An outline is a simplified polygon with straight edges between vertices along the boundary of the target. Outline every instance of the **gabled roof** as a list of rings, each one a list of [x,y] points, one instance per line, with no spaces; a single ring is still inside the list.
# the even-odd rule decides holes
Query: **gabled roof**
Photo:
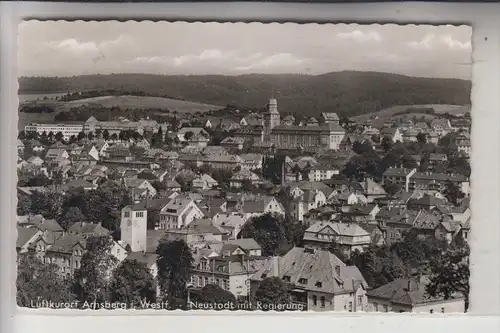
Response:
[[[367,291],[367,296],[379,299],[384,299],[396,304],[401,304],[414,306],[422,303],[435,302],[443,300],[443,297],[431,297],[426,291],[426,286],[429,282],[429,278],[422,276],[419,281],[416,277],[397,279],[378,288]],[[463,298],[461,297],[451,297],[454,298]]]
[[[16,248],[19,248],[25,246],[40,230],[36,228],[17,227],[17,233]]]
[[[326,250],[318,250],[295,247],[284,256],[279,259],[279,277],[290,281],[294,286],[308,290],[336,294],[353,292],[360,286],[367,288],[366,282],[357,267],[353,266],[346,266],[338,257]],[[272,275],[272,264],[261,270],[255,274],[253,278],[262,279],[262,273]]]
[[[69,233],[80,234],[91,234],[95,236],[104,236],[109,234],[110,232],[109,230],[103,227],[99,224],[82,222],[77,222],[72,225],[71,226],[68,230]]]
[[[68,253],[72,253],[72,250],[75,245],[80,244],[81,244],[84,249],[86,246],[86,241],[84,237],[80,235],[74,234],[64,234],[62,237],[57,240],[56,241],[47,251],[53,252]]]

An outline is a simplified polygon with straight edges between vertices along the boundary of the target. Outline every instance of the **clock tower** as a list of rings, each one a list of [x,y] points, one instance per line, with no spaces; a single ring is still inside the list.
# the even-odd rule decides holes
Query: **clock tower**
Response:
[[[131,205],[123,208],[121,212],[121,222],[120,226],[121,234],[121,239],[124,243],[129,245],[131,249],[131,252],[145,252],[147,248],[147,209],[143,207],[137,207],[140,205]]]

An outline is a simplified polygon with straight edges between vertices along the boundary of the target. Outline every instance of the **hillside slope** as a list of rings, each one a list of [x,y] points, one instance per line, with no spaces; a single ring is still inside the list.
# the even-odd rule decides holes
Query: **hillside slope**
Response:
[[[139,74],[90,75],[58,78],[34,77],[23,77],[19,79],[20,88],[18,93],[40,93],[69,92],[110,89],[128,91],[142,91],[150,95],[170,97],[195,102],[216,105],[235,105],[241,108],[249,108],[264,107],[274,90],[274,95],[278,100],[280,113],[316,115],[322,112],[336,112],[351,116],[374,112],[396,105],[427,104],[444,104],[459,105],[470,104],[471,81],[451,79],[419,78],[387,73],[343,71],[318,75],[270,75],[256,74],[237,76],[204,75],[200,76],[174,76]]]

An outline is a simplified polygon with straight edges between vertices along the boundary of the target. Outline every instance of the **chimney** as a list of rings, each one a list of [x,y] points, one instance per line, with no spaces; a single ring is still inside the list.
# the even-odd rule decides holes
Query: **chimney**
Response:
[[[408,280],[407,287],[407,291],[410,292],[412,290],[411,285],[412,280],[410,277]]]

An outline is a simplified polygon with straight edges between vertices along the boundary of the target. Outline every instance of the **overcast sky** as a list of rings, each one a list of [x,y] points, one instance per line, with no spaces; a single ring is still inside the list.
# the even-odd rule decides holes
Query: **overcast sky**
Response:
[[[235,75],[253,73],[302,73],[317,74],[344,70],[379,71],[426,77],[471,78],[471,28],[466,26],[418,26],[335,24],[321,25],[315,24],[203,23],[105,22],[49,22],[27,21],[19,25],[19,76],[65,76],[102,73],[207,74]]]

